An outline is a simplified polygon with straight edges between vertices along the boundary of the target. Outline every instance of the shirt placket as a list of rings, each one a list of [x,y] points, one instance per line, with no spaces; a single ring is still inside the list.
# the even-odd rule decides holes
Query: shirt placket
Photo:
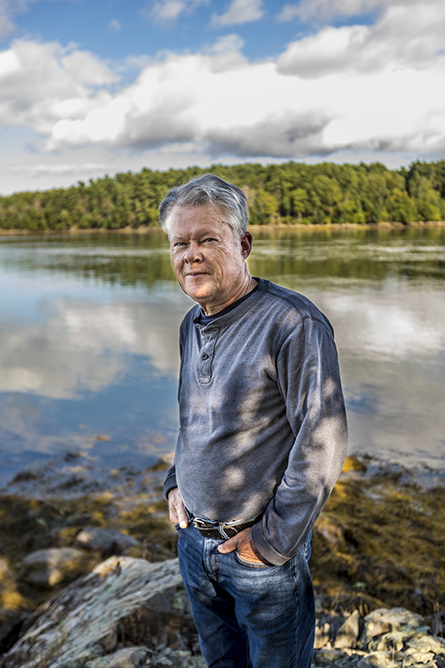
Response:
[[[199,382],[204,384],[210,382],[212,375],[212,364],[214,356],[215,346],[218,333],[214,328],[213,330],[200,332],[201,343],[200,354],[198,362],[198,378]]]

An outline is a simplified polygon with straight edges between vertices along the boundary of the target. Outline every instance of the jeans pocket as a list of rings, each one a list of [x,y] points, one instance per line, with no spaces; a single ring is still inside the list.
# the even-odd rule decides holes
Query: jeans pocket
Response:
[[[274,564],[269,564],[257,562],[252,562],[242,558],[236,550],[234,556],[238,563],[249,568],[254,569],[259,569],[261,570],[274,568]]]

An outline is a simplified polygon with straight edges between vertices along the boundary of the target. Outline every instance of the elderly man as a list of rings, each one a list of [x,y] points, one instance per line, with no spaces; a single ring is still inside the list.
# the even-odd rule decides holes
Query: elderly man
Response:
[[[327,318],[304,296],[249,274],[246,262],[252,248],[252,235],[247,231],[248,213],[246,197],[240,189],[209,173],[169,192],[160,206],[160,220],[170,239],[172,263],[180,288],[198,304],[185,315],[180,332],[181,368],[179,390],[180,428],[174,463],[164,480],[171,520],[178,530],[179,562],[207,666],[214,668],[308,668],[311,664],[315,621],[313,589],[308,566],[311,530],[341,471],[346,451],[346,421],[333,330]]]

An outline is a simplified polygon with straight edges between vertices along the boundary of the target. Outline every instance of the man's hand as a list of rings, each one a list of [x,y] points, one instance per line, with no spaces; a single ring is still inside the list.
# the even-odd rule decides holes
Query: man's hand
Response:
[[[179,524],[180,528],[185,529],[188,525],[188,520],[187,516],[181,496],[177,487],[176,487],[169,491],[167,498],[169,506],[169,517],[172,524]]]
[[[249,562],[270,565],[260,554],[256,549],[252,541],[251,534],[251,527],[243,530],[233,537],[227,540],[218,546],[218,551],[221,553],[228,553],[236,550],[242,559]]]

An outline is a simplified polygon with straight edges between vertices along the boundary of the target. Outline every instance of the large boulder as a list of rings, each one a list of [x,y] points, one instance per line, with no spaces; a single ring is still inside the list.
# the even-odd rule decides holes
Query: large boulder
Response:
[[[176,559],[153,564],[141,559],[114,556],[94,568],[88,575],[78,579],[40,607],[27,621],[21,637],[8,653],[0,657],[0,668],[39,668],[43,665],[52,668],[79,668],[89,665],[109,665],[108,659],[103,662],[98,660],[126,648],[141,648],[140,652],[125,652],[117,656],[116,660],[143,660],[144,652],[151,652],[164,645],[175,651],[179,651],[189,655],[190,648],[196,645],[196,635],[187,598],[180,575]]]

